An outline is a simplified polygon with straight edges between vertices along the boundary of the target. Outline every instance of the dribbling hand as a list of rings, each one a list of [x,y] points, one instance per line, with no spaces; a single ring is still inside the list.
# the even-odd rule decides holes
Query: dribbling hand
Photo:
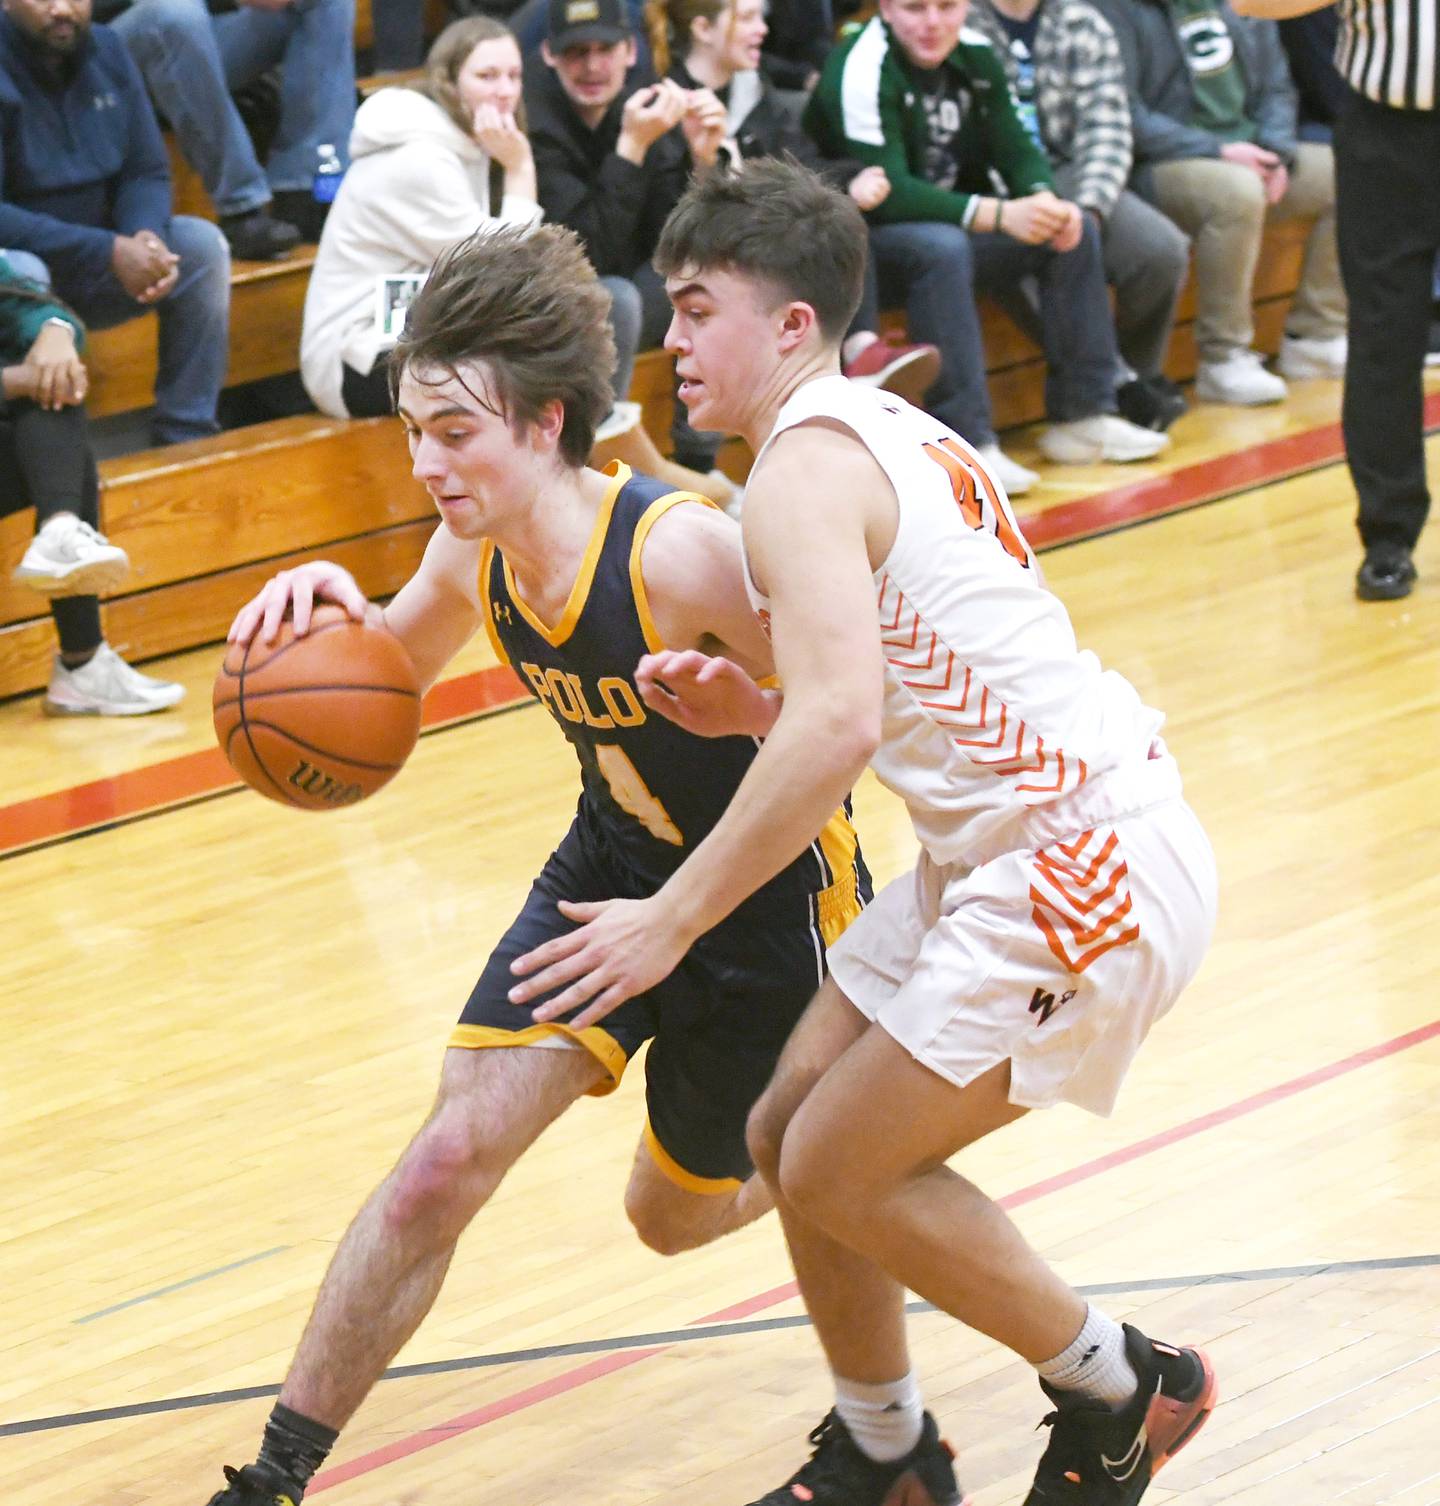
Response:
[[[315,561],[276,575],[238,612],[227,634],[227,642],[245,644],[258,635],[264,644],[272,643],[287,613],[293,617],[295,633],[300,636],[308,632],[313,608],[318,600],[338,603],[355,622],[364,622],[371,611],[370,604],[349,572],[340,566],[326,561]]]

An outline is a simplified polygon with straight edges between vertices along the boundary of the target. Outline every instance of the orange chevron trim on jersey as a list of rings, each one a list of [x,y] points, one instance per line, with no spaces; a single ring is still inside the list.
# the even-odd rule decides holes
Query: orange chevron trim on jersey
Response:
[[[973,764],[1014,782],[1014,792],[1031,805],[1068,793],[1085,782],[1089,772],[1083,760],[1066,756],[1062,749],[1047,750],[1043,737],[1031,730],[943,644],[887,573],[880,582],[878,602],[883,652],[888,666]]]
[[[1052,953],[1071,974],[1080,974],[1101,955],[1139,939],[1140,927],[1132,921],[1133,902],[1128,885],[1128,869],[1114,828],[1090,829],[1069,843],[1058,843],[1036,852],[1033,859],[1036,880],[1031,885],[1032,917]]]

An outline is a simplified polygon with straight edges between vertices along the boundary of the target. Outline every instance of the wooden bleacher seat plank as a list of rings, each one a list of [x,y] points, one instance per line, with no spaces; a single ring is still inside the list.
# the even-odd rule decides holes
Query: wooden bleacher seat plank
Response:
[[[316,249],[303,245],[278,262],[233,262],[232,283],[230,357],[225,385],[230,386],[296,371],[303,304]],[[87,360],[92,381],[88,410],[94,418],[145,408],[152,403],[157,357],[158,317],[152,313],[110,328],[90,332]]]

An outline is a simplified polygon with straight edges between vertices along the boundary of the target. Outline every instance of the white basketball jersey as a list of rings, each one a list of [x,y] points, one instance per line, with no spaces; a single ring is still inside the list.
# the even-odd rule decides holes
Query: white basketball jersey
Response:
[[[1025,825],[1043,807],[1052,816],[1085,785],[1088,796],[1073,802],[1094,819],[1099,776],[1150,757],[1164,716],[1145,706],[1132,686],[1078,646],[1065,608],[1046,587],[1002,490],[973,449],[942,423],[890,394],[833,376],[810,381],[789,398],[756,461],[757,469],[778,433],[812,418],[841,422],[859,438],[888,476],[899,503],[898,532],[889,555],[873,576],[885,664],[882,742],[871,764],[884,784],[905,800],[921,843],[938,863],[974,864],[1034,843]],[[746,576],[753,602],[763,614],[769,605]]]

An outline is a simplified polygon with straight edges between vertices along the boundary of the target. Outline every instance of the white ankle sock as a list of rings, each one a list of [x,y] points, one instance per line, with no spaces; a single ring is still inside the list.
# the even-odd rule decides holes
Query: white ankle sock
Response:
[[[1075,1340],[1057,1356],[1036,1366],[1041,1377],[1058,1390],[1075,1392],[1089,1399],[1101,1401],[1117,1409],[1130,1400],[1138,1386],[1138,1378],[1127,1356],[1123,1331],[1120,1325],[1093,1305],[1088,1306],[1085,1321]]]
[[[836,1376],[836,1410],[858,1447],[870,1458],[878,1462],[889,1462],[900,1458],[911,1451],[920,1439],[923,1423],[923,1401],[913,1370],[897,1381],[880,1384],[855,1382]]]

